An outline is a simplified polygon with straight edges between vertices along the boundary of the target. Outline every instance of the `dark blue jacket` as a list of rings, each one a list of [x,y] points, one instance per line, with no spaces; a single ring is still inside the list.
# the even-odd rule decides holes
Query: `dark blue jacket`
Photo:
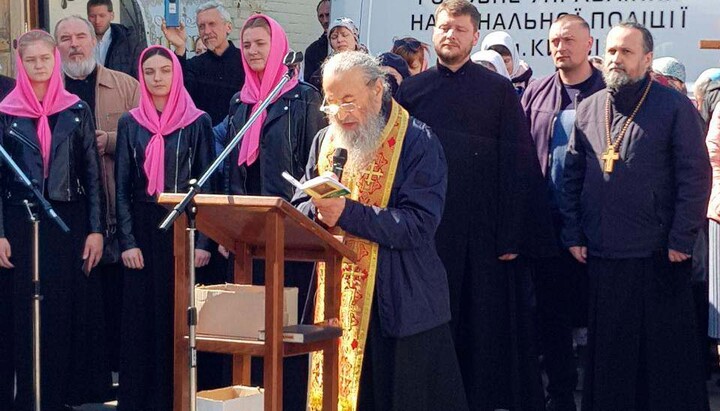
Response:
[[[521,99],[521,103],[527,119],[531,135],[533,139],[543,175],[547,173],[550,142],[553,134],[553,128],[557,114],[559,113],[562,100],[563,83],[559,76],[558,71],[554,74],[533,82],[528,85]],[[592,86],[587,94],[578,94],[575,107],[584,99],[600,90],[606,88],[601,72],[592,66]]]
[[[436,251],[434,237],[443,212],[447,183],[447,167],[443,149],[437,138],[427,126],[415,119],[411,119],[403,145],[388,207],[383,209],[377,209],[348,199],[337,225],[352,235],[378,243],[379,251],[375,290],[378,304],[381,330],[385,336],[402,337],[416,334],[450,321],[449,294],[446,271]],[[315,138],[306,170],[306,180],[317,176],[317,160],[327,129],[322,129]],[[296,195],[293,202],[299,209],[311,218],[315,217],[315,209],[307,195],[300,191]]]
[[[642,82],[621,88],[620,92],[601,91],[585,99],[577,109],[575,129],[566,158],[561,208],[564,220],[562,240],[565,247],[587,245],[589,254],[601,258],[643,258],[668,248],[691,255],[699,227],[704,223],[710,187],[710,167],[700,118],[689,99],[674,90],[653,82],[646,100],[628,129],[620,149],[621,160],[615,162],[613,173],[603,173],[601,155],[606,150],[605,121],[605,102],[609,94],[612,105],[612,131],[613,141],[632,112],[650,78],[646,77]]]
[[[146,43],[141,37],[136,35],[131,29],[121,24],[111,23],[110,27],[112,39],[103,65],[107,68],[127,74],[138,79],[138,67],[139,57]]]

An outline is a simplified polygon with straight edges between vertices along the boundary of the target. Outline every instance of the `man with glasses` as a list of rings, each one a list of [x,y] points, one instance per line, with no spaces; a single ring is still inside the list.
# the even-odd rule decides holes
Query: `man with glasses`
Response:
[[[320,0],[316,8],[317,18],[323,29],[323,34],[317,40],[310,44],[306,50],[304,58],[304,66],[303,77],[307,82],[320,67],[327,57],[329,47],[327,33],[330,21],[331,4],[329,0]]]
[[[531,284],[527,258],[540,251],[534,247],[548,245],[549,251],[557,248],[551,239],[537,237],[551,232],[549,209],[540,182],[541,175],[517,94],[508,79],[470,61],[471,49],[478,43],[480,14],[468,0],[446,0],[436,10],[433,40],[438,59],[438,65],[405,80],[398,91],[397,99],[411,114],[427,124],[436,132],[448,158],[448,191],[445,211],[436,235],[438,251],[448,272],[453,329],[458,358],[462,368],[470,409],[495,409],[534,410],[543,408],[543,394],[530,324]]]
[[[333,55],[326,63],[323,74],[323,86],[326,99],[322,109],[329,116],[330,126],[320,131],[313,142],[305,176],[306,180],[331,171],[333,154],[336,148],[346,148],[349,156],[340,180],[352,191],[346,198],[311,199],[302,191],[296,192],[293,202],[302,212],[328,226],[344,230],[345,242],[357,252],[358,261],[343,261],[340,319],[343,330],[340,347],[339,403],[342,409],[381,410],[466,410],[467,406],[448,324],[450,317],[447,275],[435,248],[434,235],[442,215],[447,183],[447,166],[441,144],[429,128],[413,118],[391,98],[385,79],[385,72],[374,58],[356,50]],[[308,408],[312,410],[322,409],[322,355],[312,355]],[[320,268],[317,289],[322,289],[325,271]],[[317,300],[315,318],[323,312],[323,301]]]

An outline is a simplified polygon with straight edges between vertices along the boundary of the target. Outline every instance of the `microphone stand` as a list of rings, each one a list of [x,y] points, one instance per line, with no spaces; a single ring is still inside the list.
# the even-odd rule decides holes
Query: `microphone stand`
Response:
[[[32,352],[34,411],[41,411],[41,391],[40,378],[41,374],[40,341],[41,324],[40,313],[42,296],[40,291],[39,254],[40,247],[39,240],[39,215],[31,210],[35,205],[39,205],[48,217],[56,223],[64,233],[71,231],[61,218],[54,210],[51,205],[43,196],[16,163],[2,145],[0,145],[0,156],[28,190],[31,192],[38,204],[34,204],[25,198],[23,202],[28,212],[31,225],[32,241],[32,282],[33,286],[32,303]]]
[[[168,230],[182,212],[186,212],[188,220],[187,235],[188,246],[189,304],[187,315],[189,330],[189,371],[190,411],[196,411],[197,389],[197,343],[196,338],[197,310],[195,304],[195,268],[194,264],[195,254],[195,241],[197,208],[193,201],[194,197],[198,194],[203,186],[225,160],[264,111],[278,95],[282,89],[292,78],[295,74],[295,65],[303,61],[303,56],[301,52],[290,51],[284,58],[283,64],[287,66],[288,71],[270,93],[267,98],[260,103],[252,115],[198,180],[191,180],[189,190],[183,199],[169,213],[159,227],[163,231]]]

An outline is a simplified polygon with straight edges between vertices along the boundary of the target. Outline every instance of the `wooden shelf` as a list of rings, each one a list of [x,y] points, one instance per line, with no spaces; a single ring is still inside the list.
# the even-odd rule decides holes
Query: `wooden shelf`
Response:
[[[260,357],[265,356],[265,341],[208,335],[199,334],[196,339],[198,351],[239,355],[246,355]],[[337,346],[339,343],[339,338],[330,338],[332,339],[321,340],[309,343],[283,343],[283,356],[288,357],[307,354],[312,352],[325,350],[328,346],[333,345]],[[188,340],[187,335],[184,340]]]

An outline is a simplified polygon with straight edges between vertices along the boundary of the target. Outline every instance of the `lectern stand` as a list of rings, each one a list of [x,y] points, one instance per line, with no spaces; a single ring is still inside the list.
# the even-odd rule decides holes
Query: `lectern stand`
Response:
[[[197,195],[194,200],[198,210],[196,220],[198,230],[235,253],[234,277],[237,284],[250,284],[252,277],[252,258],[265,258],[265,286],[266,296],[265,319],[266,341],[253,341],[198,334],[197,347],[199,351],[233,354],[233,384],[250,384],[250,357],[255,356],[264,357],[264,396],[265,410],[282,411],[283,358],[322,350],[324,356],[323,383],[323,410],[337,410],[338,382],[338,338],[304,344],[284,343],[282,338],[283,314],[284,261],[322,261],[326,262],[325,303],[325,318],[339,318],[341,275],[340,263],[343,257],[355,260],[354,252],[324,229],[303,215],[283,199],[271,197],[209,195]],[[188,293],[187,257],[189,246],[185,232],[187,224],[184,216],[176,221],[174,227],[174,258],[175,264],[174,311],[174,411],[189,410],[188,337],[187,308],[189,304]],[[159,203],[170,208],[182,200],[184,194],[161,194]]]

